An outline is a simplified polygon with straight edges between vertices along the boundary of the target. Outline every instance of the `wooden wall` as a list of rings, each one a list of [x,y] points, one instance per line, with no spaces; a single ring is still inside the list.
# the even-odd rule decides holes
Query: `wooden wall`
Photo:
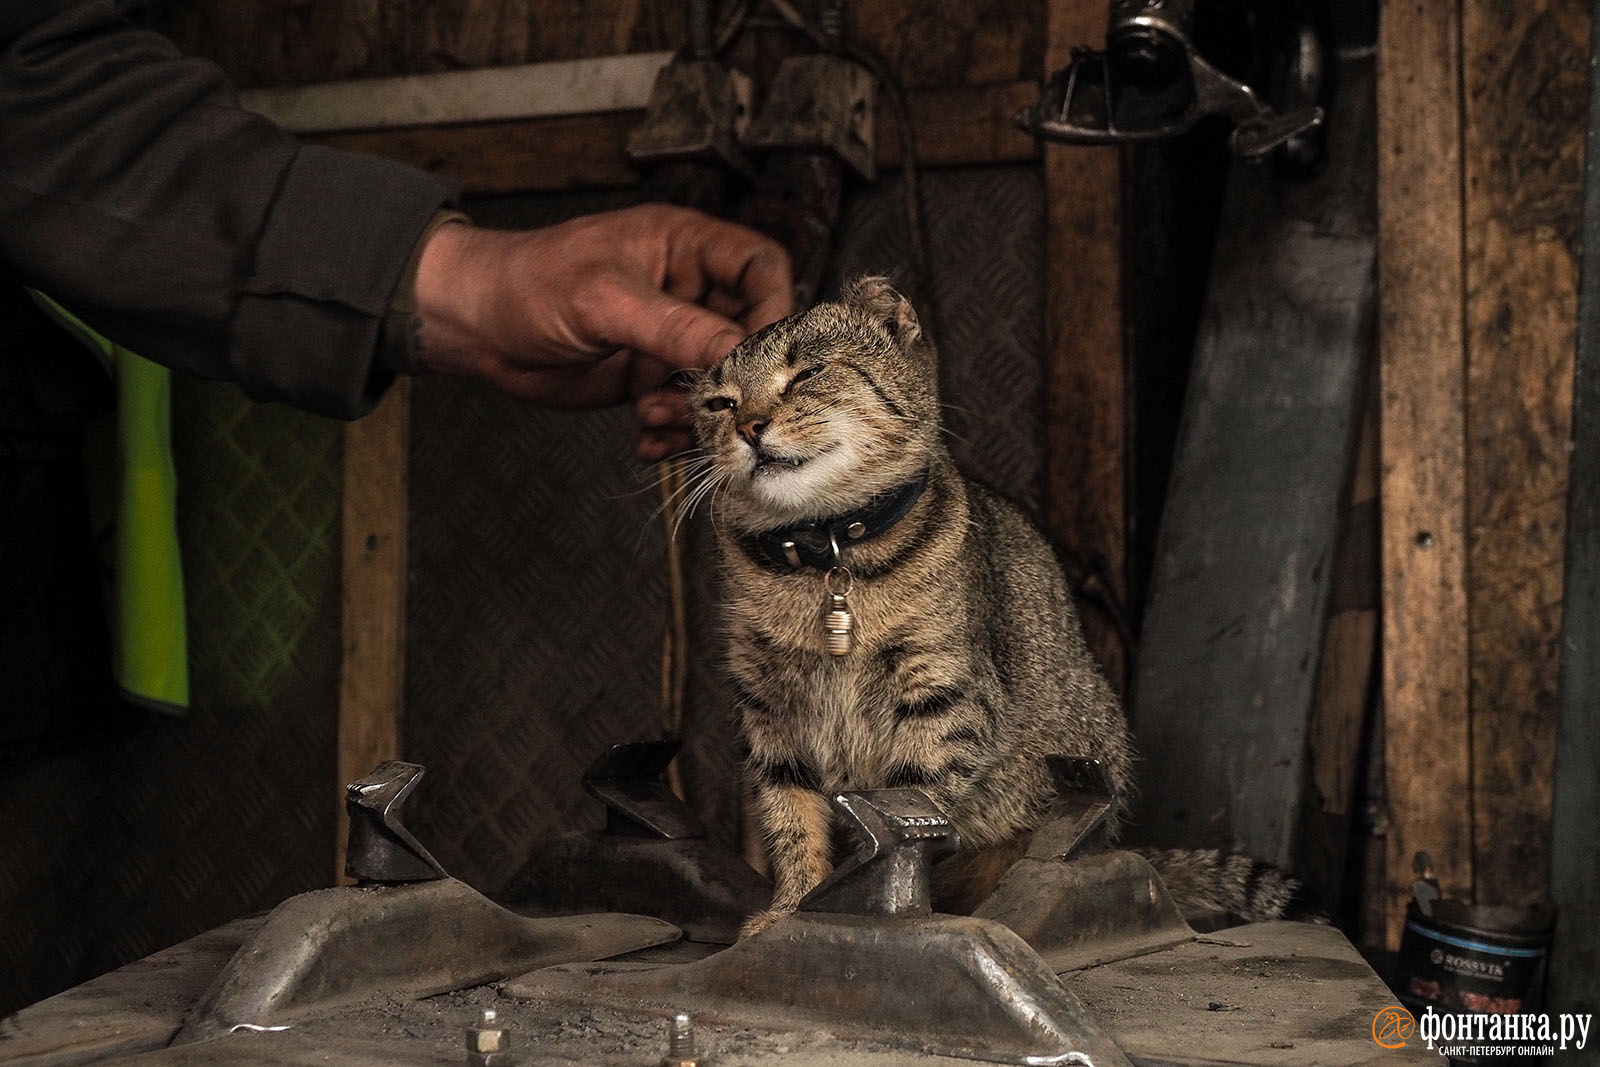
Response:
[[[216,59],[243,88],[313,83],[353,78],[413,74],[674,49],[686,41],[682,0],[449,0],[194,0],[167,0],[162,26],[186,51]],[[993,0],[935,0],[914,4],[858,0],[847,5],[847,28],[852,38],[873,44],[910,90],[1039,79],[1043,72],[1046,6]],[[1092,11],[1104,4],[1081,5]]]
[[[1583,132],[1586,124],[1589,5],[1578,0],[1546,0],[1508,6],[1487,0],[1385,3],[1380,51],[1380,137],[1385,683],[1389,817],[1390,941],[1397,937],[1415,849],[1430,851],[1447,892],[1499,904],[1528,904],[1546,898],[1575,329]]]
[[[1387,718],[1390,937],[1408,886],[1411,851],[1432,851],[1449,890],[1495,903],[1525,903],[1545,894],[1557,674],[1581,158],[1589,12],[1584,0],[1411,0],[1383,3],[1380,54],[1380,208],[1383,220],[1381,433],[1383,697]],[[1043,159],[1049,195],[1051,318],[1050,517],[1053,533],[1102,559],[1115,587],[1126,575],[1126,372],[1121,357],[1118,160],[1111,152],[1036,147],[1012,129],[1011,116],[1072,44],[1096,42],[1105,0],[852,2],[848,5],[852,36],[882,53],[910,92],[920,160],[933,165]],[[187,51],[216,58],[244,88],[437,71],[675,48],[685,39],[678,0],[168,0],[163,25]],[[456,175],[478,193],[633,182],[619,149],[635,114],[326,137],[325,143],[388,154]],[[882,113],[882,160],[897,163],[891,115]],[[760,43],[743,44],[733,59],[746,67],[760,62]],[[1087,291],[1105,296],[1093,305],[1074,298]]]

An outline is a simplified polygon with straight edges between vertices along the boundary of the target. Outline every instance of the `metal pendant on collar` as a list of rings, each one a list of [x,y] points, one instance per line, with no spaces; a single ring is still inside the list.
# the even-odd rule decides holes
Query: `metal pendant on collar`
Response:
[[[854,628],[855,620],[846,598],[853,589],[853,576],[848,567],[843,566],[837,539],[829,536],[834,564],[824,575],[824,587],[828,597],[825,609],[823,624],[825,647],[832,656],[841,657],[851,652],[855,641]]]

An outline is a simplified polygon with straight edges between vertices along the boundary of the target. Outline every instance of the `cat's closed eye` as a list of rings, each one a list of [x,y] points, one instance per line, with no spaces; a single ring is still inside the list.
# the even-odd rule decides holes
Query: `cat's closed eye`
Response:
[[[730,409],[735,406],[735,402],[732,398],[724,396],[713,396],[704,401],[703,406],[706,411],[720,411]]]
[[[789,382],[789,388],[806,380],[818,374],[823,368],[819,365],[814,365],[801,370],[792,377]]]

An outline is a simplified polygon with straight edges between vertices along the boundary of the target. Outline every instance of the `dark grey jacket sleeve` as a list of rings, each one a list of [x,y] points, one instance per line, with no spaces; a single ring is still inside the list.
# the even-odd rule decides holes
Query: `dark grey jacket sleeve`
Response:
[[[398,163],[301,144],[266,120],[243,110],[219,67],[180,55],[166,38],[137,26],[115,0],[3,0],[0,4],[0,272],[52,295],[111,338],[155,360],[207,377],[237,379],[250,395],[349,418],[369,408],[389,377],[374,365],[385,311],[417,238],[433,215],[457,195],[453,184]]]

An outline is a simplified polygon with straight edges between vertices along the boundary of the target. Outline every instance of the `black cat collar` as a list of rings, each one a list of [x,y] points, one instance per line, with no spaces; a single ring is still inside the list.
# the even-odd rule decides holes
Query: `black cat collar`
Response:
[[[797,569],[807,566],[826,571],[837,564],[836,550],[867,541],[885,532],[910,511],[926,487],[928,475],[925,471],[912,480],[876,496],[862,508],[837,516],[821,518],[760,533],[754,539],[756,550],[770,563],[782,568]]]

